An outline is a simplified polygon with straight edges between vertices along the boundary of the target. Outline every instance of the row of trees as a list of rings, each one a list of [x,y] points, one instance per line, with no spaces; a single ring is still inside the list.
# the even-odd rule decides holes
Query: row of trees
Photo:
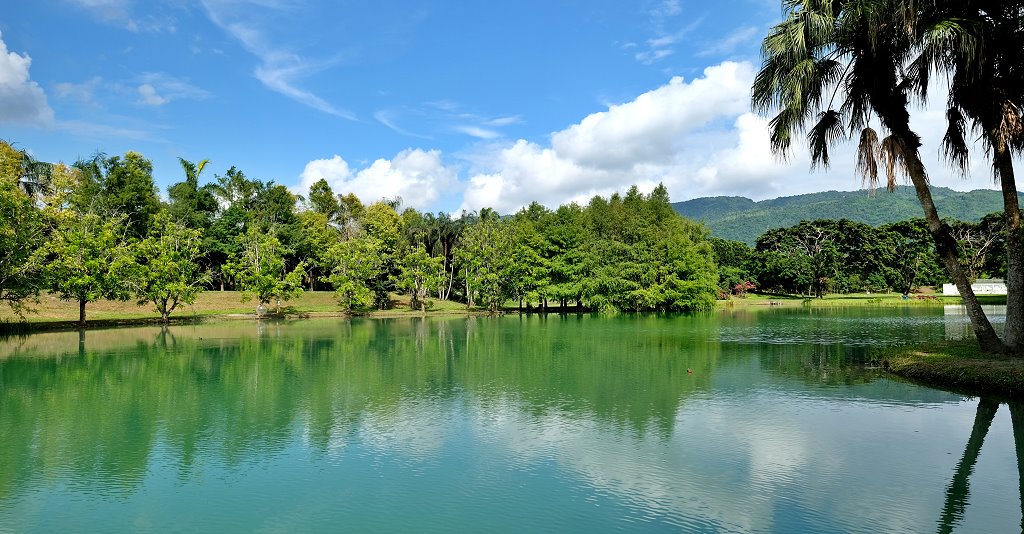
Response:
[[[100,299],[131,299],[152,303],[165,321],[180,303],[191,303],[205,289],[239,290],[263,306],[288,300],[305,289],[333,289],[343,310],[390,307],[396,291],[409,295],[412,306],[425,311],[432,298],[456,300],[495,311],[511,300],[521,306],[553,306],[609,310],[702,310],[713,306],[718,275],[705,228],[675,214],[663,185],[646,196],[633,187],[627,194],[593,198],[585,207],[572,203],[552,211],[536,203],[505,219],[488,208],[456,218],[409,209],[399,212],[400,198],[365,204],[353,194],[335,194],[324,179],[313,185],[307,198],[298,197],[281,185],[250,179],[234,167],[205,185],[199,181],[208,163],[180,160],[185,179],[168,187],[166,202],[161,200],[152,178],[152,163],[136,152],[110,157],[99,155],[70,166],[44,164],[5,143],[0,144],[0,297],[19,310],[43,289],[78,303],[83,324],[87,303]]]
[[[896,292],[907,294],[917,287],[938,285],[948,280],[924,219],[917,218],[876,227],[844,219],[805,221],[790,227],[770,230],[758,237],[754,249],[741,242],[712,239],[721,274],[720,289],[723,293],[741,294],[755,287],[763,291],[821,296],[825,293],[876,292]],[[1006,277],[1006,249],[1002,213],[992,213],[978,222],[947,221],[956,241],[959,258],[971,279]]]

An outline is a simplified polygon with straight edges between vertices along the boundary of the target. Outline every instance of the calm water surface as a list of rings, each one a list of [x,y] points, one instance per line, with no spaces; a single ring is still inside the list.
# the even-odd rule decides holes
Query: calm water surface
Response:
[[[1020,486],[1008,406],[1000,406],[982,447],[969,442],[979,401],[889,379],[862,365],[870,347],[953,337],[966,331],[964,317],[918,308],[902,310],[724,312],[705,316],[551,316],[235,323],[44,334],[0,340],[0,532],[113,531],[526,531],[813,532],[1013,532],[1021,530]]]

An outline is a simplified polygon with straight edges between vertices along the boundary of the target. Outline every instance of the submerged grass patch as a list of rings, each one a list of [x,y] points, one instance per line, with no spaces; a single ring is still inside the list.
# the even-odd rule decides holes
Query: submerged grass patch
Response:
[[[996,396],[1010,398],[1024,398],[1024,358],[983,354],[974,341],[957,341],[922,346],[889,348],[879,352],[874,359],[878,364],[891,373],[928,386],[974,396]]]

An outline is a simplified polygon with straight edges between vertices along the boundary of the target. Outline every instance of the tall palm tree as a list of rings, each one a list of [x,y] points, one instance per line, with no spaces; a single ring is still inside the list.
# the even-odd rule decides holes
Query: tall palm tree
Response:
[[[778,153],[787,154],[794,135],[806,131],[813,165],[829,166],[829,146],[839,138],[859,132],[858,169],[872,186],[878,182],[880,162],[884,167],[888,187],[893,188],[898,174],[905,174],[912,182],[940,258],[963,298],[979,345],[986,352],[1006,352],[1006,348],[995,332],[971,289],[969,279],[959,260],[957,248],[949,228],[938,215],[930,191],[927,174],[919,153],[920,137],[910,127],[908,105],[913,85],[904,68],[912,59],[917,45],[917,13],[912,2],[895,0],[784,0],[787,18],[772,28],[762,45],[763,64],[755,79],[752,91],[752,104],[760,111],[779,110],[770,123],[772,149]],[[872,125],[875,119],[888,135],[881,139]]]
[[[932,69],[939,69],[949,76],[950,83],[947,117],[949,124],[944,141],[945,154],[958,167],[966,173],[968,158],[966,132],[969,126],[979,134],[993,165],[993,175],[1003,192],[1007,250],[1007,314],[1003,340],[1011,351],[1020,352],[1024,338],[1024,239],[1012,158],[1024,144],[1024,117],[1021,110],[1024,100],[1024,2],[1002,0],[933,0],[921,6],[921,54],[910,67],[916,78],[918,92],[925,98]]]

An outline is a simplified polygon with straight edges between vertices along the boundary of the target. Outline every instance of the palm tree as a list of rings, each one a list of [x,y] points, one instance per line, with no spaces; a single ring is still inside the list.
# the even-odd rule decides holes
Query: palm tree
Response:
[[[1007,314],[1003,340],[1010,351],[1019,352],[1024,338],[1024,240],[1012,159],[1024,144],[1024,117],[1020,108],[1024,102],[1024,35],[1022,11],[1024,3],[1001,0],[947,0],[931,2],[921,13],[921,54],[912,64],[919,94],[925,98],[932,69],[940,69],[948,75],[950,82],[947,117],[949,124],[944,141],[944,151],[953,164],[966,173],[968,154],[965,136],[968,124],[978,133],[992,162],[994,179],[1000,184],[1003,194],[1007,249]]]
[[[762,45],[763,64],[755,79],[752,91],[752,104],[761,112],[780,109],[770,123],[772,149],[783,155],[788,152],[794,135],[806,131],[813,165],[829,166],[829,145],[840,138],[859,131],[858,169],[870,185],[878,184],[880,162],[884,165],[888,188],[894,188],[897,174],[905,174],[912,182],[940,258],[963,298],[981,349],[986,352],[1005,352],[1006,348],[995,332],[971,289],[969,280],[959,260],[956,244],[948,227],[939,216],[931,196],[927,175],[919,154],[920,138],[910,127],[908,105],[914,81],[903,72],[917,49],[917,13],[910,2],[895,0],[784,0],[787,18],[772,28]],[[872,124],[875,119],[888,135],[881,139]]]

